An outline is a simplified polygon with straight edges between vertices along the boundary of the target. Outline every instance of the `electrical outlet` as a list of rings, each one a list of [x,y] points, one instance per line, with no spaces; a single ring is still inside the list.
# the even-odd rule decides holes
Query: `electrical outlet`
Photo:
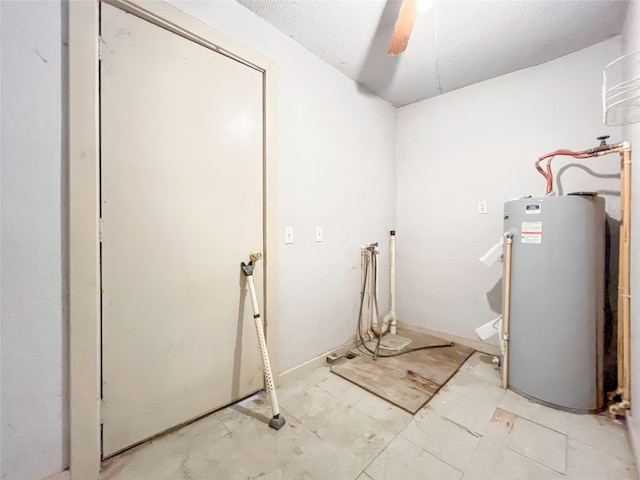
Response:
[[[488,205],[486,200],[482,200],[478,202],[478,213],[481,214],[487,214],[488,212]]]
[[[293,234],[293,227],[285,227],[285,244],[293,244],[294,239]]]
[[[315,241],[318,242],[322,242],[323,240],[323,229],[321,226],[317,226],[316,229]]]

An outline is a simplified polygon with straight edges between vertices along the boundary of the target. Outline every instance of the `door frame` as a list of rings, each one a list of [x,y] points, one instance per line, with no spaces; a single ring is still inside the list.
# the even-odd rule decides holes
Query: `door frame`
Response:
[[[92,480],[98,478],[101,465],[101,285],[100,262],[100,183],[99,48],[99,1],[72,0],[69,4],[69,65],[68,82],[69,111],[69,327],[70,377],[70,467],[72,479]],[[264,299],[263,314],[275,378],[278,372],[277,363],[277,199],[276,112],[277,64],[269,59],[172,6],[158,0],[101,0],[223,55],[245,64],[263,73],[263,237]]]

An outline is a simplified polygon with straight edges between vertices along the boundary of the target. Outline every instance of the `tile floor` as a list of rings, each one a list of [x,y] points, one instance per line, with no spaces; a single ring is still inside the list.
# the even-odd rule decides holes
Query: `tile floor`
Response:
[[[573,415],[532,403],[512,392],[501,390],[499,373],[489,356],[476,352],[430,402],[414,416],[391,405],[331,373],[327,367],[318,368],[305,378],[278,388],[278,396],[287,424],[279,432],[268,428],[269,404],[263,396],[257,396],[215,413],[197,422],[117,457],[107,464],[101,479],[133,480],[310,479],[404,480],[420,479],[638,479],[624,426],[601,415]]]

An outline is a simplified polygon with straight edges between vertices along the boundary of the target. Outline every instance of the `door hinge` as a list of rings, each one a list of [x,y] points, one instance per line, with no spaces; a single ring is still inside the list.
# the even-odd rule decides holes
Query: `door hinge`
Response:
[[[101,216],[99,219],[99,242],[102,243],[103,241],[103,220]]]
[[[104,457],[104,413],[105,403],[103,398],[100,398],[99,403],[99,418],[100,440],[100,458],[103,459]]]
[[[104,425],[101,421],[100,426],[100,459],[103,460],[104,458]]]
[[[103,38],[100,34],[98,44],[98,60],[100,61],[102,60],[103,44]]]

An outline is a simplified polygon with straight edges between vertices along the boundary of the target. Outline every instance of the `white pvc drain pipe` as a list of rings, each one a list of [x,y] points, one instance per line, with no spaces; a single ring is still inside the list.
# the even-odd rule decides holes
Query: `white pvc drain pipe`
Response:
[[[396,274],[395,267],[396,245],[395,232],[393,229],[390,233],[390,310],[383,319],[383,326],[389,325],[389,334],[397,335],[396,299]]]

